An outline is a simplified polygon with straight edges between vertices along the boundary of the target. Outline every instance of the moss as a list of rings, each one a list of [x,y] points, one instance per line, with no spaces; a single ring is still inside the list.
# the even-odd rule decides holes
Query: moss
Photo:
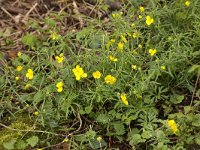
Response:
[[[8,127],[15,129],[24,130],[28,130],[32,128],[33,122],[32,122],[27,114],[19,114],[21,115],[17,115],[16,118],[11,120],[11,124]],[[3,143],[8,142],[13,139],[21,139],[25,133],[25,132],[18,131],[14,131],[6,128],[2,128],[2,130],[0,130],[0,147],[3,147]]]

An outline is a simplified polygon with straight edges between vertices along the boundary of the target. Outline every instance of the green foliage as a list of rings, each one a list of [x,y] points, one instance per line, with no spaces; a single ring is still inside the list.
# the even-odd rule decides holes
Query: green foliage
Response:
[[[17,130],[14,135],[10,130],[4,129],[0,132],[1,145],[6,149],[20,149],[44,147],[53,145],[63,140],[60,136],[56,137],[54,133],[70,135],[68,143],[69,149],[107,149],[115,146],[107,147],[112,143],[118,143],[124,148],[122,143],[129,143],[129,148],[155,150],[183,149],[198,148],[200,144],[199,86],[200,64],[199,42],[200,34],[199,28],[200,24],[199,14],[200,5],[199,0],[193,1],[187,7],[184,0],[176,1],[168,1],[148,0],[139,1],[126,1],[123,8],[119,11],[111,12],[106,23],[102,20],[82,17],[87,21],[86,27],[80,30],[70,30],[64,33],[61,26],[65,20],[66,13],[50,14],[43,21],[45,28],[37,22],[31,20],[28,24],[32,24],[31,29],[40,31],[33,33],[28,33],[22,37],[22,43],[30,52],[22,52],[22,54],[11,61],[12,65],[3,69],[4,73],[0,78],[1,101],[0,112],[1,117],[8,113],[15,117],[20,113],[28,113],[39,129],[44,130],[44,134],[31,134],[27,136]],[[17,129],[30,129],[31,125],[18,120],[8,126]],[[154,19],[151,25],[148,24],[147,15]],[[104,2],[99,8],[106,10],[106,6]],[[15,70],[19,66],[23,68],[19,71]],[[144,5],[144,11],[139,7]],[[101,72],[99,77],[96,71]]]

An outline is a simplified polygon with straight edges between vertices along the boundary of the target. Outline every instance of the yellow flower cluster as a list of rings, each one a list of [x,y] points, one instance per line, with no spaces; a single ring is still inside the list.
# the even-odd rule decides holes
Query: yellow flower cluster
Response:
[[[80,80],[82,78],[86,78],[87,77],[87,73],[84,72],[83,68],[82,68],[78,65],[77,64],[76,68],[72,69],[73,72],[76,78],[76,80]]]
[[[127,97],[125,93],[122,93],[120,96],[121,99],[124,104],[128,106],[128,102]]]
[[[58,63],[62,63],[64,59],[64,56],[62,52],[59,56],[55,56],[55,58]]]
[[[117,62],[118,59],[114,57],[111,55],[109,57],[110,61]]]
[[[110,39],[106,45],[108,47],[109,47],[113,44],[115,43],[115,39],[111,39],[111,41]]]
[[[168,120],[167,123],[169,127],[170,127],[174,134],[175,133],[179,130],[178,129],[177,126],[174,120]]]
[[[153,56],[157,53],[157,50],[155,49],[149,49],[149,53],[152,57]]]
[[[27,74],[26,72],[26,76],[29,80],[33,79],[33,70],[32,69],[28,69]]]
[[[57,90],[57,92],[62,92],[63,90],[63,84],[64,86],[63,82],[59,82],[56,84]]]
[[[59,35],[55,32],[51,32],[50,38],[53,40],[58,40],[60,36],[61,35]]]
[[[107,75],[104,79],[107,84],[109,84],[113,85],[116,81],[117,79],[111,75]]]
[[[154,19],[149,16],[146,16],[146,23],[149,27],[154,21]]]
[[[122,51],[124,48],[124,44],[121,42],[119,42],[118,45],[118,49]]]
[[[19,71],[20,71],[24,68],[21,66],[17,66],[16,70]]]

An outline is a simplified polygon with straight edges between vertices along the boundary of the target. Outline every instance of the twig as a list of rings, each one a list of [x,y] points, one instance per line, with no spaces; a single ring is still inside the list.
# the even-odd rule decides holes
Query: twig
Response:
[[[4,7],[0,7],[3,11],[5,13],[15,22],[17,23],[15,19]]]
[[[31,12],[37,7],[38,3],[35,3],[31,8],[25,15],[23,20],[21,21],[24,22],[25,22],[25,19],[26,21],[28,17]]]
[[[80,13],[78,9],[77,5],[75,1],[73,1],[74,11],[74,12],[77,16],[80,23],[80,28],[83,28],[84,24],[82,18],[80,17]]]
[[[58,136],[63,136],[63,137],[67,136],[63,134],[59,134],[51,132],[38,130],[24,130],[12,128],[1,123],[0,122],[0,126],[5,127],[5,128],[13,131],[24,132],[31,132],[44,133],[50,134]]]
[[[200,75],[199,77],[198,75],[195,83],[195,86],[193,91],[192,98],[190,103],[190,107],[191,107],[193,102],[196,90],[199,79]]]

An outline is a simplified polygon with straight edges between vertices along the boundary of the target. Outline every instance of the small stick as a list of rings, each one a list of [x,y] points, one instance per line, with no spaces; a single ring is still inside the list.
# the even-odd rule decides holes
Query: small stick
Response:
[[[196,90],[199,79],[200,76],[198,76],[196,80],[195,85],[192,96],[191,102],[190,103],[190,107],[191,107],[193,102]]]
[[[26,21],[28,17],[31,12],[37,7],[38,3],[35,3],[31,8],[25,15],[23,20],[21,21],[25,22],[25,19]]]
[[[12,20],[17,23],[15,19],[5,8],[1,7],[1,8],[3,11],[4,12],[10,17],[11,17]]]
[[[80,13],[78,9],[77,5],[75,1],[73,1],[74,11],[74,12],[78,17],[78,19],[80,23],[80,28],[83,28],[84,24],[82,18],[80,17]]]

